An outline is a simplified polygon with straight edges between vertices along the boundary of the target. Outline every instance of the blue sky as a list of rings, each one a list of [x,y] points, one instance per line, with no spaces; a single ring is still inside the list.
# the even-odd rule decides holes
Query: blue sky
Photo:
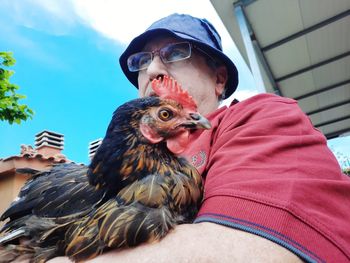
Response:
[[[28,98],[21,100],[35,111],[34,118],[19,125],[5,122],[0,123],[0,158],[19,154],[21,144],[34,145],[34,135],[44,130],[48,130],[64,134],[65,144],[63,152],[70,160],[88,164],[88,143],[103,136],[115,108],[128,100],[137,97],[137,92],[124,76],[119,66],[118,58],[132,37],[140,33],[153,21],[163,16],[174,12],[185,13],[207,18],[214,23],[222,35],[224,49],[237,65],[240,73],[240,82],[237,97],[243,99],[256,93],[253,80],[247,68],[216,14],[209,1],[197,0],[172,0],[126,1],[122,6],[118,6],[119,1],[105,0],[103,7],[98,0],[64,0],[56,1],[34,0],[1,0],[0,19],[0,51],[12,51],[17,62],[13,69],[15,73],[10,81],[20,86],[18,93],[25,94]],[[350,155],[350,136],[330,141],[330,146],[337,154],[341,160]],[[140,20],[133,21],[130,12]],[[146,5],[158,7],[150,10]],[[200,1],[202,10],[197,10]],[[139,8],[135,10],[136,1]]]

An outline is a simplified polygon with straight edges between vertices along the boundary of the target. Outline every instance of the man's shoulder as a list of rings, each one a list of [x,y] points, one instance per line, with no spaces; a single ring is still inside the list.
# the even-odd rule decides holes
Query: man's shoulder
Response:
[[[234,102],[228,107],[223,107],[212,114],[210,120],[214,126],[219,130],[241,126],[245,124],[254,124],[259,123],[259,127],[269,124],[286,122],[286,117],[289,116],[291,122],[295,119],[301,120],[305,120],[305,115],[294,99],[279,96],[272,94],[265,93],[263,94],[259,94],[238,102]]]

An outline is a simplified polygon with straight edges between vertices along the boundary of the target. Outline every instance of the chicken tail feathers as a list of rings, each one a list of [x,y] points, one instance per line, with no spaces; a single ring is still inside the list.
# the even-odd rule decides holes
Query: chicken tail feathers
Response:
[[[0,263],[21,262],[28,262],[43,263],[52,258],[56,256],[57,250],[56,246],[42,248],[38,247],[31,247],[24,243],[24,244],[15,245],[11,244],[3,246],[0,246]]]
[[[56,222],[52,219],[39,217],[33,215],[24,217],[17,220],[8,222],[4,227],[0,241],[0,263],[5,262],[17,262],[23,260],[39,263],[44,262],[58,255],[64,255],[63,251],[64,243],[63,239],[65,231],[75,220],[67,218],[60,221],[67,221],[65,222]]]
[[[175,218],[166,207],[154,208],[147,207],[139,203],[134,203],[129,206],[119,206],[115,200],[111,200],[100,207],[93,217],[88,218],[76,224],[71,234],[71,240],[66,249],[66,255],[77,261],[83,260],[94,257],[111,248],[132,247],[145,242],[154,242],[159,240],[164,237],[179,219]]]
[[[0,263],[19,262],[19,261],[30,260],[32,259],[34,254],[34,250],[25,246],[26,245],[0,245]]]

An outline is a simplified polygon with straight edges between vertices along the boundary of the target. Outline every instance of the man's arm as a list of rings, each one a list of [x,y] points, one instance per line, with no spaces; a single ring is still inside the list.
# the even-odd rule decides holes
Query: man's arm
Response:
[[[189,262],[193,263],[200,262],[218,262],[223,263],[230,262],[302,262],[298,257],[288,250],[268,240],[252,234],[238,230],[215,224],[203,222],[203,223],[182,225],[178,226],[165,237],[164,239],[157,243],[141,245],[135,248],[117,251],[111,251],[87,262],[90,263],[119,262],[147,263],[152,262],[163,263],[180,263]],[[50,261],[51,263],[70,262],[63,258],[57,258]]]

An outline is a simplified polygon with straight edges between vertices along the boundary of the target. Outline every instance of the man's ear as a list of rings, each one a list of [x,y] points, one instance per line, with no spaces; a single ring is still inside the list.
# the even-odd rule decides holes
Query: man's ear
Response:
[[[227,69],[226,66],[222,65],[218,67],[217,66],[216,73],[216,83],[215,90],[216,94],[218,97],[223,94],[226,84],[228,77]]]

